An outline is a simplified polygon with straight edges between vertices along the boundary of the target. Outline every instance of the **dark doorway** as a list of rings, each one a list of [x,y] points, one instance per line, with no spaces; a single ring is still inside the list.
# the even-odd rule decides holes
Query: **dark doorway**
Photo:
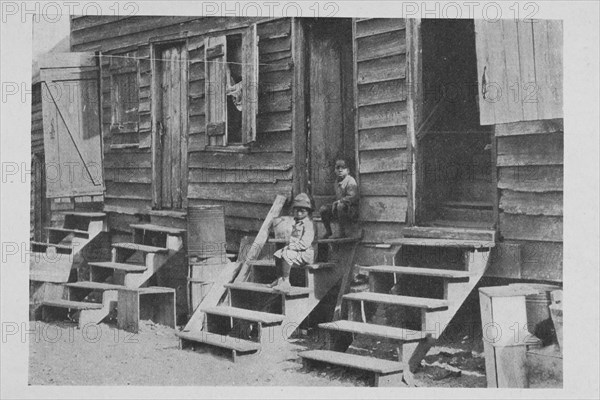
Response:
[[[474,25],[470,20],[423,20],[422,28],[423,91],[424,95],[423,114],[423,130],[417,130],[420,175],[417,184],[417,224],[422,225],[484,228],[492,228],[494,224],[493,209],[494,205],[492,132],[490,128],[479,124],[477,70]]]
[[[308,22],[308,62],[309,66],[310,104],[309,112],[310,140],[308,147],[310,157],[309,186],[317,208],[322,204],[334,200],[335,196],[333,185],[335,178],[333,167],[336,158],[346,158],[351,163],[354,159],[354,130],[352,68],[352,32],[351,19],[314,19]]]

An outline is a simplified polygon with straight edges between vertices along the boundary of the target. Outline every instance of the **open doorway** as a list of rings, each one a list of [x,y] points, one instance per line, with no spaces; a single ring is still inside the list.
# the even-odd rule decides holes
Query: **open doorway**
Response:
[[[479,116],[477,90],[478,85],[474,25],[472,20],[424,20],[422,24],[423,98],[423,123],[417,133],[420,172],[417,184],[417,224],[423,226],[467,227],[488,229],[494,226],[494,208],[495,198],[493,180],[493,159],[492,132],[490,128],[479,124]]]
[[[354,165],[354,135],[352,41],[352,20],[339,18],[320,18],[307,21],[308,33],[308,51],[309,91],[310,105],[309,112],[310,140],[308,146],[310,156],[309,187],[317,209],[323,204],[332,202],[336,198],[333,184],[336,179],[334,172],[334,165],[336,158],[345,158],[350,165]]]

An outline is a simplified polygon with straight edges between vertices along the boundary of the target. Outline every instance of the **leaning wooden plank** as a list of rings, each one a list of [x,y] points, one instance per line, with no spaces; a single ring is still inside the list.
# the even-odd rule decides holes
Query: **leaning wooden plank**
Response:
[[[257,259],[263,247],[267,241],[270,227],[274,218],[279,216],[286,200],[285,196],[277,195],[274,202],[260,230],[254,241],[253,245],[245,252],[245,258],[236,263],[228,263],[224,267],[211,288],[184,328],[184,332],[201,330],[205,319],[205,313],[200,310],[217,306],[226,291],[225,285],[232,282],[237,277],[243,277],[241,281],[245,280],[246,276],[251,270],[247,261]]]
[[[248,261],[257,259],[263,247],[267,242],[271,225],[274,218],[279,217],[286,201],[285,196],[278,195],[275,200],[260,229],[252,245],[248,250],[239,274],[236,278],[234,282],[241,282],[246,281],[251,269]]]

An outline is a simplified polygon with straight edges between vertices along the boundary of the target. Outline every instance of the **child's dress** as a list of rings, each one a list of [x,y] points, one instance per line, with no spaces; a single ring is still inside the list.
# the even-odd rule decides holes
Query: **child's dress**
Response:
[[[314,255],[313,242],[315,239],[315,231],[313,221],[307,217],[301,220],[295,220],[289,242],[286,246],[278,250],[273,255],[278,258],[283,258],[288,264],[300,266],[314,263]]]

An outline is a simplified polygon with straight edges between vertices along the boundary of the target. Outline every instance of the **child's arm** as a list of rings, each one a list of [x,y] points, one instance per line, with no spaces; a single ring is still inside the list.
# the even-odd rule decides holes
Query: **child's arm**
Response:
[[[304,223],[302,236],[300,238],[296,239],[292,237],[288,246],[289,250],[302,251],[307,250],[312,247],[312,243],[314,239],[315,232],[314,231],[314,226],[311,220],[311,222]]]
[[[358,202],[358,196],[359,198],[358,190],[358,186],[355,180],[353,178],[347,185],[345,189],[345,192],[343,196],[339,201],[340,201],[340,203],[350,204],[354,204]]]

